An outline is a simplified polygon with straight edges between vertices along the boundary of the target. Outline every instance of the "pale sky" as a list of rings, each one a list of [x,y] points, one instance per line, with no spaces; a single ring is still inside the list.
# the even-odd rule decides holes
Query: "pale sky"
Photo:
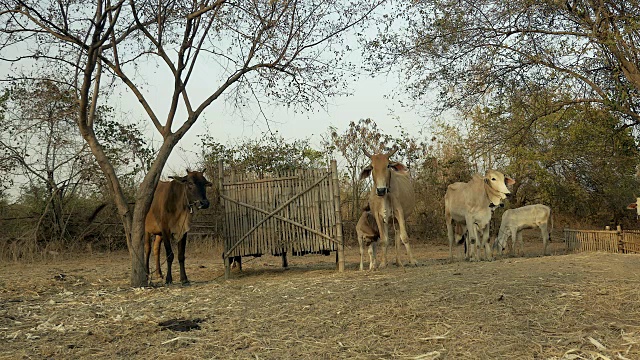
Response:
[[[415,134],[422,129],[426,119],[415,110],[404,108],[392,97],[402,93],[403,89],[398,83],[398,74],[382,75],[374,78],[364,73],[350,85],[352,96],[329,99],[329,104],[326,109],[317,108],[309,112],[297,112],[284,106],[262,108],[269,120],[269,126],[262,115],[250,110],[241,115],[221,98],[210,105],[173,151],[163,172],[163,177],[184,172],[186,167],[196,168],[200,150],[198,136],[204,134],[209,134],[217,141],[224,144],[231,144],[243,138],[260,138],[268,129],[281,135],[288,140],[309,138],[313,147],[320,148],[321,135],[326,134],[329,127],[334,126],[341,132],[346,130],[350,122],[368,118],[374,119],[381,130],[388,134],[398,135],[396,126],[400,124],[410,133]],[[150,83],[144,87],[144,92],[162,121],[172,89],[171,76],[163,76],[163,65],[158,66],[148,66],[138,74]],[[131,121],[138,121],[145,126],[150,136],[159,144],[160,138],[138,102],[129,91],[124,89],[121,93],[111,97],[109,103],[115,105]],[[202,65],[197,77],[192,78],[188,88],[193,104],[197,104],[218,85],[213,79],[221,79],[215,74],[215,69]],[[177,116],[174,130],[179,125],[184,117]],[[358,51],[354,51],[353,57],[359,58]],[[357,46],[353,42],[352,49]]]
[[[334,126],[341,132],[345,131],[350,122],[366,118],[372,118],[382,131],[391,135],[398,135],[396,126],[400,124],[411,134],[417,134],[428,121],[414,110],[402,108],[396,98],[405,90],[398,83],[398,74],[383,75],[373,78],[363,72],[350,86],[352,96],[329,99],[328,109],[317,108],[310,112],[296,112],[285,107],[262,107],[269,120],[269,128],[291,142],[295,139],[310,139],[313,147],[320,148],[321,135],[326,134],[329,127]],[[220,143],[231,144],[243,138],[260,138],[268,128],[267,123],[262,115],[248,111],[242,116],[221,98],[208,107],[195,125],[174,149],[163,172],[163,177],[175,174],[183,174],[186,167],[196,168],[199,157],[199,135],[208,134]],[[137,61],[135,70],[131,67],[125,70],[137,85],[143,84],[142,91],[163,124],[174,84],[164,64]],[[160,137],[142,107],[132,94],[121,82],[117,80],[117,90],[107,99],[102,97],[102,104],[108,104],[116,109],[116,115],[121,121],[138,123],[155,143],[153,147],[158,148]],[[216,63],[208,63],[201,58],[187,89],[194,107],[219,86],[220,79],[226,78]],[[345,43],[354,49],[347,59],[356,64],[362,63],[357,41],[348,38]],[[183,123],[184,111],[179,111],[174,126],[174,130]],[[0,63],[0,74],[3,78],[9,71],[8,63]],[[14,55],[21,52],[19,48],[13,49],[4,48],[4,55]]]

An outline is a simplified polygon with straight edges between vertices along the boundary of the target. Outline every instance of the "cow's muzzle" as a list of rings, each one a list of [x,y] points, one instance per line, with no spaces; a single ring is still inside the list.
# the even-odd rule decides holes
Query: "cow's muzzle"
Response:
[[[386,188],[376,188],[376,192],[378,196],[383,196],[387,194],[388,192],[388,188],[384,187]]]
[[[210,206],[210,202],[206,199],[205,199],[198,201],[197,205],[198,209],[206,209]]]

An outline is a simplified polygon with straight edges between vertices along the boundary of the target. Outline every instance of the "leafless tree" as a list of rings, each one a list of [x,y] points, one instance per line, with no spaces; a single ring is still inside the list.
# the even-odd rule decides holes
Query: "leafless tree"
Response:
[[[344,50],[348,49],[342,42],[346,31],[359,25],[385,0],[340,2],[329,0],[295,1],[280,0],[214,1],[138,1],[84,0],[76,1],[54,0],[34,1],[0,0],[0,60],[17,65],[38,67],[55,65],[70,75],[68,79],[75,90],[79,108],[76,125],[92,152],[106,178],[128,235],[128,245],[132,260],[131,286],[139,286],[147,284],[143,255],[144,219],[151,203],[154,190],[171,151],[211,104],[227,93],[237,104],[252,99],[292,105],[310,106],[325,103],[327,97],[338,94],[344,89],[347,77],[341,76]],[[105,93],[113,84],[123,84],[137,99],[163,140],[155,159],[139,187],[133,212],[129,210],[117,175],[94,131],[95,111]],[[143,90],[144,81],[136,70],[144,63],[158,64],[173,81],[172,92],[162,105],[168,108],[165,112],[154,106]],[[210,86],[205,94],[189,86],[195,77],[212,76]],[[206,72],[210,68],[215,70],[213,75]]]

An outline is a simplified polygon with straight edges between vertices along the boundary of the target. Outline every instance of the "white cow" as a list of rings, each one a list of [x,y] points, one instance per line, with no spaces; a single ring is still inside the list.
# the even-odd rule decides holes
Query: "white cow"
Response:
[[[540,228],[544,246],[544,255],[547,255],[547,248],[553,226],[553,221],[551,215],[551,210],[548,206],[540,204],[535,204],[507,210],[503,213],[502,220],[498,235],[493,247],[494,251],[503,252],[506,246],[508,237],[512,236],[512,252],[514,252],[518,242],[520,245],[521,255],[524,255],[524,246],[522,238],[522,230],[527,229]]]
[[[637,216],[640,217],[640,206],[638,206],[640,203],[640,198],[637,198],[636,202],[632,203],[630,203],[627,207],[627,209],[635,209],[637,212]]]
[[[478,250],[478,244],[485,249],[485,256],[489,259],[493,259],[489,242],[489,225],[492,214],[492,208],[500,206],[502,201],[510,192],[505,185],[512,185],[516,181],[495,170],[488,170],[484,176],[477,174],[467,183],[457,182],[448,186],[445,196],[445,217],[450,247],[450,259],[454,258],[452,251],[454,240],[454,226],[453,221],[466,225],[468,234],[466,238],[467,254],[474,254],[474,258],[480,261],[480,254]],[[477,226],[468,226],[474,224]]]

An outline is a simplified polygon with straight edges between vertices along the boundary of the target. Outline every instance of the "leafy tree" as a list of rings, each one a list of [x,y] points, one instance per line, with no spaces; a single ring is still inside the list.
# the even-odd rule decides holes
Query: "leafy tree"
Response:
[[[431,95],[431,90],[437,90],[439,95],[436,107],[443,109],[454,107],[469,110],[484,99],[528,90],[528,84],[535,84],[534,88],[562,89],[570,97],[558,98],[538,116],[562,110],[573,104],[588,104],[611,111],[623,127],[640,125],[639,99],[640,83],[640,7],[637,1],[618,1],[614,0],[592,1],[574,0],[564,1],[494,0],[472,1],[424,0],[398,3],[395,13],[381,20],[377,38],[369,43],[368,62],[374,71],[400,67],[403,71],[409,93],[415,99],[424,99]]]
[[[64,213],[69,214],[68,202],[79,196],[94,194],[104,183],[87,145],[76,130],[75,120],[78,109],[72,90],[59,83],[47,80],[23,81],[6,90],[7,95],[4,105],[3,125],[0,129],[0,150],[9,162],[5,176],[11,181],[22,183],[24,178],[27,183],[21,185],[20,190],[26,196],[19,199],[35,214],[43,217],[39,223],[43,226],[36,235],[47,241],[67,239],[69,217],[63,218]],[[98,108],[96,132],[118,173],[124,179],[137,176],[145,167],[132,165],[132,161],[139,157],[141,162],[148,162],[152,152],[146,145],[141,132],[135,125],[123,125],[104,118],[114,115],[108,109]]]
[[[202,153],[207,169],[218,169],[218,160],[223,160],[226,166],[235,170],[253,173],[259,178],[263,178],[267,174],[273,174],[300,169],[326,167],[323,153],[310,147],[309,140],[294,140],[290,142],[278,135],[265,134],[261,139],[245,139],[239,140],[236,145],[226,146],[215,141],[212,137],[207,135],[202,137]]]
[[[66,223],[62,217],[65,197],[75,192],[90,160],[87,146],[75,131],[76,104],[70,91],[59,88],[55,83],[48,81],[23,82],[6,91],[8,96],[5,106],[4,126],[0,130],[0,149],[12,163],[12,172],[25,177],[29,184],[22,189],[30,191],[37,201],[36,213],[46,216],[51,230],[47,235],[59,239],[64,238]]]
[[[472,118],[473,126],[469,142],[475,152],[483,152],[505,166],[505,170],[516,178],[512,199],[514,207],[535,203],[546,203],[556,211],[600,222],[617,221],[624,216],[624,208],[639,185],[634,176],[639,154],[633,134],[630,129],[618,129],[621,120],[609,112],[590,104],[577,105],[561,113],[554,113],[538,119],[537,114],[551,103],[560,101],[568,95],[539,89],[535,96],[525,97],[520,93],[515,93],[508,99],[477,110]]]
[[[97,0],[84,0],[68,3],[53,1],[0,0],[0,23],[4,24],[0,31],[1,59],[18,64],[34,64],[55,69],[66,77],[78,102],[76,125],[104,174],[125,227],[132,264],[131,281],[133,287],[147,284],[144,262],[144,221],[163,168],[172,150],[211,104],[226,94],[234,104],[243,105],[250,101],[269,102],[304,108],[326,103],[327,97],[343,93],[348,77],[343,76],[343,54],[347,49],[341,42],[345,32],[361,24],[384,0],[373,2],[361,0],[349,2],[319,1],[277,1],[251,0],[236,2],[220,1],[152,2]],[[95,132],[96,110],[115,84],[122,85],[138,100],[162,140],[148,172],[138,188],[133,213],[129,210],[121,181]],[[155,107],[143,90],[146,80],[138,74],[138,66],[143,62],[159,65],[173,85],[170,95]],[[193,89],[192,78],[208,76],[212,81],[208,89]]]

